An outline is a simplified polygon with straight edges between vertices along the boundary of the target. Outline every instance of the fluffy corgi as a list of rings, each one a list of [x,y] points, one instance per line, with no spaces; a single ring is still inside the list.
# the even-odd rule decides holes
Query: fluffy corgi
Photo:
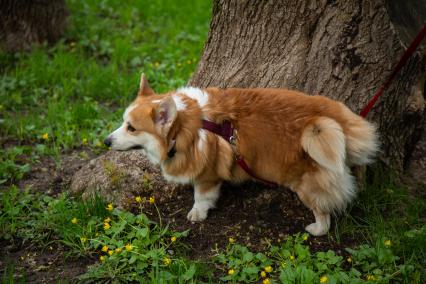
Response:
[[[241,156],[256,176],[290,188],[314,214],[315,222],[307,226],[306,230],[313,235],[318,236],[326,234],[330,227],[330,214],[343,210],[356,194],[354,179],[349,170],[350,166],[360,166],[370,163],[378,149],[378,140],[375,127],[365,120],[348,109],[344,104],[322,96],[309,96],[302,93],[283,89],[229,89],[209,88],[203,89],[188,87],[164,94],[156,95],[142,73],[137,98],[124,112],[122,125],[105,139],[105,144],[115,150],[142,149],[151,162],[159,165],[165,178],[170,181],[194,185],[194,205],[186,217],[191,221],[203,221],[207,216],[208,210],[214,207],[219,195],[222,181],[239,182],[253,178],[236,163],[236,156]],[[235,130],[234,143],[227,141],[220,136],[203,128],[203,119],[218,125],[229,122]]]

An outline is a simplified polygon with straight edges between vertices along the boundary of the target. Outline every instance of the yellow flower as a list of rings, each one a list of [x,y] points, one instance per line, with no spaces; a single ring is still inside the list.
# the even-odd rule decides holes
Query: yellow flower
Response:
[[[306,241],[308,240],[308,235],[306,234],[303,235],[303,240]]]
[[[78,222],[78,220],[75,216],[71,221],[72,224],[77,224]]]
[[[155,62],[154,65],[156,67],[157,67],[161,64],[159,62]]]
[[[136,196],[135,199],[136,202],[141,203],[142,202],[142,198],[140,196]]]
[[[171,242],[174,242],[178,239],[174,236],[171,237]]]
[[[347,260],[348,263],[352,263],[352,258],[350,257],[348,257]]]
[[[265,278],[262,282],[262,284],[270,284],[270,282],[269,278]]]
[[[85,243],[87,240],[87,238],[85,237],[81,237],[80,239],[82,243]]]
[[[83,138],[82,140],[82,144],[85,145],[88,143],[88,139],[87,138]]]
[[[113,206],[112,203],[109,203],[106,208],[108,211],[112,211],[113,210]]]
[[[49,139],[49,137],[48,133],[44,133],[42,136],[42,139],[47,140]]]
[[[110,217],[108,217],[104,219],[104,223],[109,223],[111,221]]]
[[[325,275],[320,278],[320,283],[327,283],[328,281],[328,277]]]
[[[235,239],[231,237],[228,239],[230,244],[231,244],[235,243]]]
[[[264,269],[267,273],[271,273],[273,270],[274,269],[270,266],[266,266]]]
[[[104,261],[105,260],[105,256],[100,256],[99,259],[100,261]]]
[[[385,246],[389,247],[390,245],[391,247],[391,240],[385,240],[384,242]]]
[[[114,251],[113,250],[109,250],[108,253],[110,256],[112,255]]]
[[[233,269],[229,269],[228,271],[228,275],[233,275],[235,272],[235,270]]]
[[[155,198],[154,197],[150,197],[149,199],[149,203],[152,204],[155,202]]]
[[[285,261],[281,263],[281,265],[284,269],[286,267],[287,263]]]
[[[377,279],[376,278],[374,275],[367,275],[367,278],[365,279],[373,281]]]
[[[107,252],[109,248],[107,247],[109,246],[104,245],[101,250],[104,252]]]
[[[103,227],[105,231],[106,230],[107,230],[111,228],[111,225],[109,223],[105,222]]]
[[[260,275],[261,275],[262,278],[265,278],[267,276],[265,271],[261,271]]]
[[[122,250],[122,248],[116,248],[115,251],[116,253],[120,253]]]
[[[127,244],[126,243],[125,248],[127,251],[132,251],[133,247],[131,244]]]
[[[164,258],[163,259],[163,263],[166,265],[170,265],[172,261],[170,258],[166,257]]]
[[[296,258],[292,255],[290,255],[289,259],[292,261],[296,260],[294,259]]]

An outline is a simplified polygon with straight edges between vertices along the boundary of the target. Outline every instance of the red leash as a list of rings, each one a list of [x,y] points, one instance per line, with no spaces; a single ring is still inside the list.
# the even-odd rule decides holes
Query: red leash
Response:
[[[406,64],[408,60],[411,56],[416,50],[422,41],[426,36],[426,25],[425,25],[405,52],[386,81],[378,90],[374,96],[362,110],[360,114],[361,117],[365,118],[377,101],[379,97],[383,94],[384,90],[388,88],[391,83],[396,75],[402,68]],[[230,144],[234,145],[236,137],[235,134],[235,130],[230,122],[226,121],[221,124],[205,120],[202,120],[203,129],[205,129],[220,136],[230,143]],[[237,164],[249,175],[255,179],[272,186],[279,186],[276,183],[269,181],[257,176],[250,167],[246,163],[242,156],[238,155],[237,154],[236,159]]]
[[[402,68],[406,63],[411,56],[416,50],[422,41],[426,36],[426,24],[422,30],[418,33],[416,37],[404,53],[395,67],[391,74],[386,81],[378,90],[374,96],[362,110],[360,113],[361,117],[365,118],[377,101],[384,91],[384,90],[388,88],[391,83],[396,75]]]

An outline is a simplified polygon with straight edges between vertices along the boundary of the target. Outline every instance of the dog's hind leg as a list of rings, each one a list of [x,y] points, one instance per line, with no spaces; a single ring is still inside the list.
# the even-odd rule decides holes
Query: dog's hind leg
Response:
[[[195,183],[194,188],[194,203],[193,207],[187,216],[187,219],[192,222],[196,222],[205,220],[207,216],[209,209],[214,208],[218,197],[219,199],[221,182],[216,183],[206,182],[199,183]]]
[[[325,235],[328,231],[330,227],[330,213],[324,213],[318,210],[314,209],[313,208],[313,212],[315,219],[315,223],[313,223],[305,227],[305,230],[311,234],[315,236],[320,236]]]
[[[348,167],[344,167],[343,173],[335,173],[327,169],[321,168],[314,172],[305,173],[300,184],[294,189],[303,203],[312,210],[315,217],[315,223],[308,225],[305,229],[313,235],[318,236],[326,234],[330,227],[330,213],[336,213],[344,210],[346,206],[353,198],[355,194],[354,178],[350,175]]]
[[[319,236],[323,235],[327,233],[330,227],[330,213],[324,211],[319,209],[315,201],[315,197],[316,193],[312,191],[307,184],[302,184],[296,191],[300,199],[308,208],[312,210],[315,218],[315,223],[309,224],[311,225],[306,226],[305,230],[311,234],[315,236]]]

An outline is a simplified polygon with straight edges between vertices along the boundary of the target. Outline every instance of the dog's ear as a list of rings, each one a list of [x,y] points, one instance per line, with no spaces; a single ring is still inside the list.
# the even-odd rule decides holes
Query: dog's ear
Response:
[[[143,72],[141,75],[140,82],[140,86],[138,94],[138,96],[148,96],[153,95],[155,94],[153,90],[150,87],[146,78],[145,74]]]
[[[177,116],[177,110],[176,105],[172,97],[168,96],[160,101],[158,105],[154,108],[153,113],[154,123],[158,133],[165,138],[167,136]]]

